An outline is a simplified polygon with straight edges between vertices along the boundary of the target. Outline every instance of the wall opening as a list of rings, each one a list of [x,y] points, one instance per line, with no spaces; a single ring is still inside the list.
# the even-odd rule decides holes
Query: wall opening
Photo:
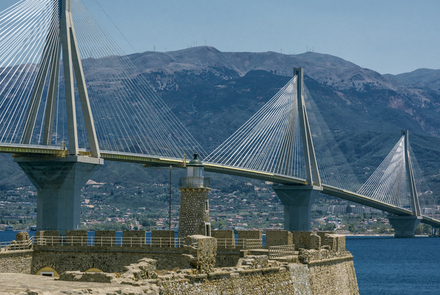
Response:
[[[211,224],[209,223],[205,223],[205,236],[211,236]]]

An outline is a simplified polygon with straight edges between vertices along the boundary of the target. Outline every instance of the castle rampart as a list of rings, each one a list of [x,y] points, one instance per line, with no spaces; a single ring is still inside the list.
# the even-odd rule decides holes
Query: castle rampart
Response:
[[[251,241],[259,241],[260,234],[252,231],[240,233],[237,241],[232,242],[231,231],[213,232],[218,238],[203,236],[189,236],[184,239],[171,239],[163,233],[155,233],[156,239],[162,240],[145,239],[145,232],[128,232],[117,238],[113,235],[114,231],[102,232],[98,235],[99,239],[85,238],[84,233],[79,232],[67,232],[65,237],[53,237],[43,233],[38,233],[33,250],[4,252],[0,254],[0,272],[28,273],[35,274],[52,270],[66,280],[110,283],[115,286],[122,283],[137,286],[149,286],[149,294],[189,294],[233,294],[239,291],[243,294],[264,294],[265,290],[297,294],[358,294],[358,288],[351,254],[345,250],[345,237],[325,232],[314,233],[309,232],[267,231],[266,236],[266,246],[246,243],[244,237],[249,237]],[[100,275],[89,272],[101,271]],[[230,241],[224,248],[225,241]]]

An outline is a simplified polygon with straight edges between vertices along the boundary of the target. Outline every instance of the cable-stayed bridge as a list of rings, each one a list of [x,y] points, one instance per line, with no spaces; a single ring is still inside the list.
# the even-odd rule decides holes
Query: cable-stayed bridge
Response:
[[[145,78],[111,39],[81,0],[22,0],[0,14],[0,152],[11,153],[38,190],[38,212],[37,225],[39,229],[74,229],[79,223],[80,190],[95,168],[105,160],[130,162],[148,165],[171,165],[184,167],[187,162],[185,156],[197,151],[204,160],[205,170],[253,178],[274,182],[275,191],[285,206],[285,228],[291,230],[306,230],[310,228],[310,207],[316,194],[320,192],[383,210],[395,215],[389,219],[399,236],[411,236],[420,221],[440,228],[440,221],[422,215],[419,197],[423,197],[413,166],[415,158],[409,145],[407,130],[402,132],[402,137],[383,162],[364,185],[360,185],[337,145],[317,112],[307,112],[316,107],[303,82],[303,69],[294,69],[294,77],[260,110],[219,147],[208,155],[149,85]],[[107,71],[95,71],[103,67]]]

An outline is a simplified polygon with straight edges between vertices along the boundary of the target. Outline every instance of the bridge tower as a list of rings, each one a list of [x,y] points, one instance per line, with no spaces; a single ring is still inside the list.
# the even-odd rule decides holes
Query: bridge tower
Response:
[[[412,166],[411,159],[408,148],[409,144],[409,130],[402,130],[402,134],[404,137],[404,150],[405,160],[406,176],[408,183],[410,194],[412,212],[412,216],[404,216],[390,215],[388,218],[391,224],[394,229],[396,238],[411,238],[415,237],[415,229],[419,224],[422,219],[422,215],[420,207],[419,200],[417,193]]]
[[[86,85],[71,13],[71,0],[53,0],[58,10],[54,9],[52,17],[52,25],[58,28],[59,35],[54,36],[48,33],[41,60],[27,115],[26,121],[21,140],[21,144],[31,144],[32,135],[34,131],[35,122],[40,104],[46,79],[49,74],[49,79],[43,141],[44,145],[52,145],[57,86],[61,56],[64,74],[67,119],[68,125],[68,149],[63,157],[26,156],[14,158],[38,190],[37,209],[37,230],[59,230],[62,235],[67,230],[77,229],[80,224],[80,197],[81,189],[96,167],[103,164],[100,153]],[[74,77],[75,77],[87,133],[90,150],[86,156],[80,155],[78,145],[77,119],[74,92]]]
[[[297,107],[299,118],[306,174],[306,185],[292,185],[274,184],[273,188],[279,198],[284,206],[284,229],[291,231],[311,231],[311,207],[315,197],[322,189],[320,176],[315,154],[303,93],[304,93],[303,84],[303,68],[293,68],[294,76],[297,76]],[[281,150],[281,154],[292,155],[293,147],[293,142],[287,139],[292,138],[295,130],[295,122],[291,118],[287,126],[286,135]],[[283,173],[282,162],[278,168],[278,173]],[[289,169],[286,164],[284,169]],[[288,116],[292,118],[295,116]]]
[[[182,238],[191,235],[202,235],[211,236],[211,225],[209,219],[209,197],[208,195],[210,190],[209,185],[209,178],[204,178],[204,167],[202,162],[197,158],[197,154],[194,154],[194,159],[189,162],[187,166],[186,177],[180,179],[180,187],[181,195],[179,221],[179,237]]]

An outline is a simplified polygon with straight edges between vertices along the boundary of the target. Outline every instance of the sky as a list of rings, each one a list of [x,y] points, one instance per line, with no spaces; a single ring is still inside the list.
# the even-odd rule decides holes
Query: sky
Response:
[[[112,0],[71,0],[83,1],[96,16],[107,28],[109,32],[126,53],[150,51],[173,51],[195,46],[208,45],[225,52],[261,52],[272,51],[287,54],[297,54],[309,51],[334,55],[383,74],[387,73],[396,74],[412,71],[419,68],[440,69],[440,0],[434,0],[309,0],[303,1],[289,0]],[[18,0],[0,0],[0,10],[4,9]]]

